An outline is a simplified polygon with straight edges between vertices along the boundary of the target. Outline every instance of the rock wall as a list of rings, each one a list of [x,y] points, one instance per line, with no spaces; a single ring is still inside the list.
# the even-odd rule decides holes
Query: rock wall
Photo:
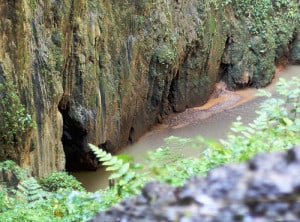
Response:
[[[263,40],[258,36],[253,36],[243,26],[244,18],[236,17],[231,6],[216,7],[222,1],[170,0],[129,0],[123,1],[93,0],[89,1],[79,0],[28,0],[16,1],[0,0],[0,95],[2,99],[0,105],[2,110],[0,123],[1,146],[0,159],[13,159],[23,166],[28,165],[33,166],[33,174],[41,176],[55,170],[95,169],[98,164],[87,147],[87,142],[92,143],[112,152],[136,140],[154,124],[161,121],[169,112],[181,112],[188,107],[200,105],[206,102],[216,81],[223,77],[233,88],[250,85],[263,86],[270,82],[273,76],[275,55],[285,55],[274,50],[270,54],[253,53]],[[254,69],[263,61],[268,61],[266,66],[260,69]],[[253,50],[248,49],[249,41],[255,46]],[[292,37],[283,46],[289,48]],[[292,34],[295,25],[291,23],[290,27]],[[246,52],[252,56],[243,56]]]
[[[35,4],[31,1],[7,1],[1,0],[0,3],[0,70],[1,96],[1,149],[0,154],[1,160],[10,158],[14,160],[22,166],[31,165],[34,169],[36,175],[44,175],[51,171],[65,169],[65,159],[61,141],[63,122],[62,116],[57,107],[60,100],[63,94],[63,88],[61,83],[60,68],[59,60],[54,57],[62,55],[59,52],[58,47],[53,40],[54,33],[56,33],[57,28],[50,10],[50,2]],[[34,124],[30,124],[31,120]]]
[[[205,178],[195,177],[189,180],[183,187],[175,188],[168,185],[154,182],[147,184],[143,189],[141,195],[135,197],[124,201],[107,211],[97,215],[92,221],[108,222],[113,221],[150,222],[162,221],[166,222],[177,221],[195,222],[197,221],[216,222],[214,221],[231,222],[246,221],[257,222],[262,221],[266,222],[281,221],[299,221],[299,214],[300,210],[299,199],[299,192],[300,180],[298,174],[300,167],[300,147],[298,146],[284,153],[280,152],[269,154],[259,154],[247,163],[223,166],[210,171]]]
[[[293,63],[296,64],[300,64],[300,27],[298,27],[294,34],[294,40],[292,44],[292,49],[291,51],[289,60]]]

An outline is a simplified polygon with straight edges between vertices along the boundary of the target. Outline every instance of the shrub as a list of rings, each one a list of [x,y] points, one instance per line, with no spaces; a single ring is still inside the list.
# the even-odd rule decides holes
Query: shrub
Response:
[[[0,109],[2,110],[0,113],[0,136],[2,144],[7,144],[11,145],[13,144],[17,145],[21,140],[27,131],[32,128],[35,127],[35,123],[32,119],[31,115],[26,112],[25,106],[21,103],[16,87],[12,81],[8,81],[4,84],[0,84]]]
[[[63,190],[70,190],[68,191],[74,190],[83,191],[84,189],[79,181],[74,177],[70,175],[65,172],[54,172],[49,175],[45,177],[39,179],[39,183],[44,190],[51,192],[56,192],[62,189]]]

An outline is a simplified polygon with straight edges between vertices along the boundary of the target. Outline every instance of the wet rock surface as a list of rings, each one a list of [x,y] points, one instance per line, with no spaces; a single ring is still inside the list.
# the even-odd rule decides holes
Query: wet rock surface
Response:
[[[300,221],[300,206],[299,202],[300,194],[300,179],[299,175],[300,169],[300,146],[297,146],[285,152],[277,152],[269,154],[260,154],[256,156],[247,163],[226,165],[210,171],[206,177],[196,177],[192,178],[182,187],[175,188],[168,185],[155,182],[148,183],[142,190],[142,194],[130,199],[124,201],[105,212],[99,214],[91,221],[96,222],[103,222],[120,221],[124,222],[155,221],[167,221],[194,222],[198,221],[213,222],[217,221],[224,222],[238,221],[249,222]]]
[[[298,30],[299,31],[295,32],[295,35],[294,40],[292,44],[292,49],[290,55],[290,61],[294,64],[300,64],[300,31],[298,28]]]
[[[16,123],[14,128],[25,128],[9,142],[5,137],[6,129],[0,127],[0,160],[12,159],[22,166],[31,166],[35,176],[44,176],[53,171],[62,170],[88,170],[97,168],[99,165],[86,144],[93,143],[113,153],[123,147],[136,141],[156,123],[161,123],[172,112],[182,112],[188,108],[199,106],[207,102],[217,81],[222,80],[227,83],[229,89],[266,86],[274,78],[275,64],[283,58],[288,58],[295,63],[299,63],[299,30],[297,20],[287,18],[282,15],[296,14],[299,10],[295,6],[294,11],[287,11],[287,2],[278,5],[272,0],[272,10],[262,13],[270,16],[270,24],[274,20],[277,24],[264,26],[261,33],[251,32],[251,27],[257,27],[256,16],[243,15],[237,12],[233,3],[221,8],[224,1],[216,0],[210,2],[202,0],[173,0],[155,1],[151,0],[97,1],[68,1],[54,0],[8,1],[0,0],[0,82],[4,87],[0,92],[0,114],[9,113],[18,122],[21,118],[18,109],[6,104],[14,104],[15,99],[37,127],[20,127]],[[13,118],[0,118],[0,126],[5,126]],[[13,93],[14,97],[4,96],[7,92]],[[224,109],[217,105],[214,109]]]

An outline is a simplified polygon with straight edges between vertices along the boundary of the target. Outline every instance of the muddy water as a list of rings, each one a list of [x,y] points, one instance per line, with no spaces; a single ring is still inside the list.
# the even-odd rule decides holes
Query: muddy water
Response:
[[[121,151],[133,156],[136,162],[143,162],[145,156],[148,150],[154,150],[159,147],[163,147],[165,143],[164,138],[171,136],[185,137],[189,138],[201,135],[206,138],[216,139],[220,139],[225,137],[230,128],[230,124],[236,120],[237,116],[241,116],[244,123],[250,123],[256,116],[255,110],[257,110],[261,101],[264,99],[260,97],[256,97],[257,89],[248,89],[232,92],[225,90],[222,84],[217,86],[217,90],[212,96],[208,103],[203,106],[189,109],[182,113],[170,115],[163,123],[154,127],[151,131],[147,133],[133,145]],[[95,191],[101,188],[105,188],[108,184],[108,173],[101,169],[93,172],[78,172],[73,174],[80,181],[81,181],[88,191]],[[278,76],[286,79],[290,79],[294,76],[300,76],[300,66],[289,66],[277,73],[272,83],[265,89],[273,93]],[[192,148],[186,152],[200,152]]]

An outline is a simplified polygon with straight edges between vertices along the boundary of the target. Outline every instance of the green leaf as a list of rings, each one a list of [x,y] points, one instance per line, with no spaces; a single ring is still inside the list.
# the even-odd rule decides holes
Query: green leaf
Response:
[[[270,97],[273,95],[271,93],[265,90],[259,89],[257,95],[257,96],[266,97]]]
[[[106,166],[113,165],[122,165],[123,163],[123,161],[118,159],[119,158],[113,157],[111,159],[102,163],[102,165]]]
[[[127,154],[120,154],[116,156],[118,157],[117,158],[123,161],[124,162],[129,162],[133,161],[133,157]]]
[[[102,155],[99,160],[103,162],[108,161],[112,159],[112,155],[109,153],[103,152],[104,154],[104,156]]]
[[[283,118],[284,123],[288,126],[293,125],[293,121],[286,117]]]
[[[116,172],[114,173],[109,176],[109,180],[112,180],[120,178],[120,177],[123,175],[118,172]]]
[[[118,171],[121,175],[123,175],[129,170],[130,166],[130,164],[128,163],[124,163],[126,164],[123,164],[122,168]]]

